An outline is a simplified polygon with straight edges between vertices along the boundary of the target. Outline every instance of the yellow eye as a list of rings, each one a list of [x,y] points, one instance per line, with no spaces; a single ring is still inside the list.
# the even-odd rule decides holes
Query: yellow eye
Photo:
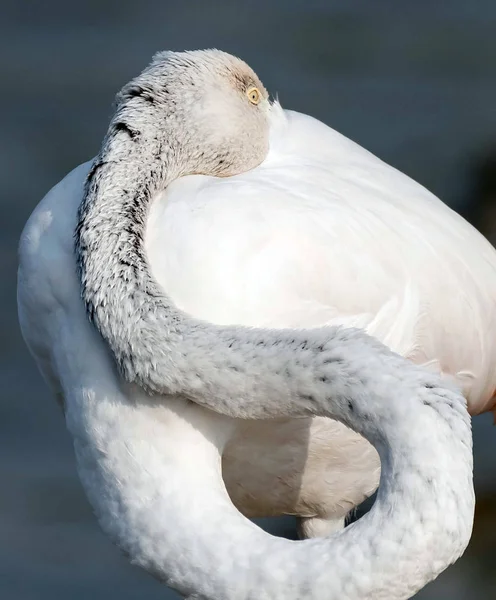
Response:
[[[260,92],[257,87],[250,87],[246,92],[247,95],[249,100],[252,104],[256,105],[260,102],[262,97]]]

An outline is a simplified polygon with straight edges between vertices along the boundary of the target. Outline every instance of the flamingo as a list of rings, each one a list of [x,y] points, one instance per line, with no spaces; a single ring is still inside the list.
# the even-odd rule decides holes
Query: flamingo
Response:
[[[26,223],[19,246],[18,307],[22,334],[47,383],[63,407],[67,426],[72,435],[80,478],[103,530],[138,564],[191,600],[403,599],[411,596],[461,556],[470,539],[474,510],[470,414],[494,410],[496,252],[479,233],[425,189],[323,123],[273,102],[256,74],[242,60],[217,50],[159,53],[140,75],[124,86],[98,157],[76,168],[46,195]],[[299,516],[303,542],[271,537],[245,518],[281,514]],[[344,516],[379,486],[376,502],[369,513],[343,530]]]

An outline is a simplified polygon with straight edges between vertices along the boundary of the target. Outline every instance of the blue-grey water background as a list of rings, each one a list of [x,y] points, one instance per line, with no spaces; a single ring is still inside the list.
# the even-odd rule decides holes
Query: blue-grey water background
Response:
[[[496,133],[496,2],[492,0],[415,0],[324,0],[178,1],[157,0],[3,1],[0,8],[0,188],[1,211],[0,262],[2,268],[0,292],[1,345],[0,460],[0,600],[139,598],[152,600],[178,597],[142,572],[130,566],[99,530],[77,479],[71,443],[61,414],[46,389],[22,341],[17,324],[15,290],[17,241],[23,224],[38,201],[67,171],[96,154],[110,115],[113,98],[119,87],[144,67],[156,50],[217,47],[241,56],[254,67],[272,93],[278,93],[283,106],[313,114],[427,186],[455,209],[466,212],[477,199],[471,195],[473,162],[495,143]],[[474,419],[475,467],[478,511],[473,541],[465,557],[417,596],[424,600],[496,598],[496,578],[492,562],[496,549],[496,433],[488,415]],[[270,524],[273,530],[283,526],[291,535],[292,522]]]

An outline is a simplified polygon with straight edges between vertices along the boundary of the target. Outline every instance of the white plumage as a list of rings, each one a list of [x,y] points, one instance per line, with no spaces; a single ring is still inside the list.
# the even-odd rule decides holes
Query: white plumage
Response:
[[[464,391],[472,414],[492,409],[496,384],[496,252],[478,232],[421,186],[313,118],[272,105],[270,115],[270,154],[255,170],[224,179],[193,174],[176,180],[155,197],[148,220],[146,251],[153,275],[181,310],[213,323],[279,328],[305,328],[339,324],[362,328],[402,355],[452,378]],[[230,535],[246,535],[244,544],[262,547],[261,538],[234,515],[217,477],[218,447],[227,444],[223,456],[223,477],[234,504],[247,516],[294,514],[305,518],[302,529],[307,536],[322,535],[340,527],[346,512],[374,491],[379,481],[379,458],[373,446],[343,425],[323,417],[238,422],[172,398],[155,406],[137,386],[120,382],[108,351],[83,313],[72,240],[89,162],[73,171],[44,198],[27,223],[20,243],[19,314],[25,340],[54,392],[64,400],[68,427],[73,434],[82,480],[103,526],[114,539],[128,538],[136,560],[155,573],[172,559],[168,553],[187,549],[187,567],[208,574],[200,549],[182,545],[188,523],[201,530],[212,542],[225,521],[230,523]],[[241,584],[229,595],[220,595],[215,587],[190,598],[252,598]],[[185,592],[188,586],[180,569],[170,574],[169,583]],[[167,548],[157,554],[157,565],[149,564],[150,544],[160,545],[167,537]],[[359,598],[356,590],[327,596],[324,588],[318,598]],[[138,512],[156,494],[158,511]],[[388,596],[370,595],[366,598],[404,598],[392,588]]]
[[[191,175],[177,180],[153,203],[148,228],[147,250],[153,273],[179,306],[194,315],[217,323],[280,327],[315,327],[333,323],[363,328],[400,354],[453,375],[467,394],[473,414],[488,409],[496,386],[496,337],[490,333],[496,330],[496,252],[479,232],[427,190],[348,139],[313,118],[290,111],[274,110],[271,150],[265,162],[255,170],[227,179]]]
[[[428,368],[452,376],[467,396],[472,415],[491,408],[496,381],[496,251],[475,229],[430,192],[345,137],[311,117],[294,112],[278,110],[274,116],[270,153],[263,165],[253,171],[227,179],[193,176],[178,179],[154,201],[149,221],[147,247],[153,274],[181,308],[195,316],[220,324],[239,324],[267,327],[313,327],[338,324],[363,328],[399,353]],[[224,459],[224,473],[229,491],[238,506],[251,516],[287,513],[331,519],[328,528],[377,488],[380,462],[372,447],[340,424],[318,417],[311,422],[285,421],[276,427],[260,422],[244,424],[238,439],[230,444]]]

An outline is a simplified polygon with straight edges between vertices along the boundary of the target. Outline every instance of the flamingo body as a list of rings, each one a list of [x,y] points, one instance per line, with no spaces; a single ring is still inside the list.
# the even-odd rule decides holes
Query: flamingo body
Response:
[[[478,232],[424,188],[335,131],[311,117],[274,107],[269,155],[260,167],[235,177],[222,178],[194,175],[176,180],[155,199],[149,218],[146,245],[153,274],[181,309],[197,317],[220,324],[301,328],[340,324],[363,328],[400,354],[454,378],[468,399],[470,411],[475,414],[491,408],[496,380],[496,252]],[[293,514],[306,518],[305,535],[321,535],[336,528],[348,511],[372,493],[379,483],[380,463],[375,449],[356,433],[325,417],[238,423],[223,456],[223,476],[232,501],[247,517]],[[62,372],[56,357],[58,346],[67,348],[53,314],[56,307],[79,306],[79,291],[74,277],[73,230],[90,162],[77,168],[50,192],[34,212],[22,235],[19,289],[20,316],[24,335],[41,369],[58,396],[67,399],[81,374]],[[78,351],[79,330],[76,326],[69,338]],[[78,327],[89,327],[82,319]]]

